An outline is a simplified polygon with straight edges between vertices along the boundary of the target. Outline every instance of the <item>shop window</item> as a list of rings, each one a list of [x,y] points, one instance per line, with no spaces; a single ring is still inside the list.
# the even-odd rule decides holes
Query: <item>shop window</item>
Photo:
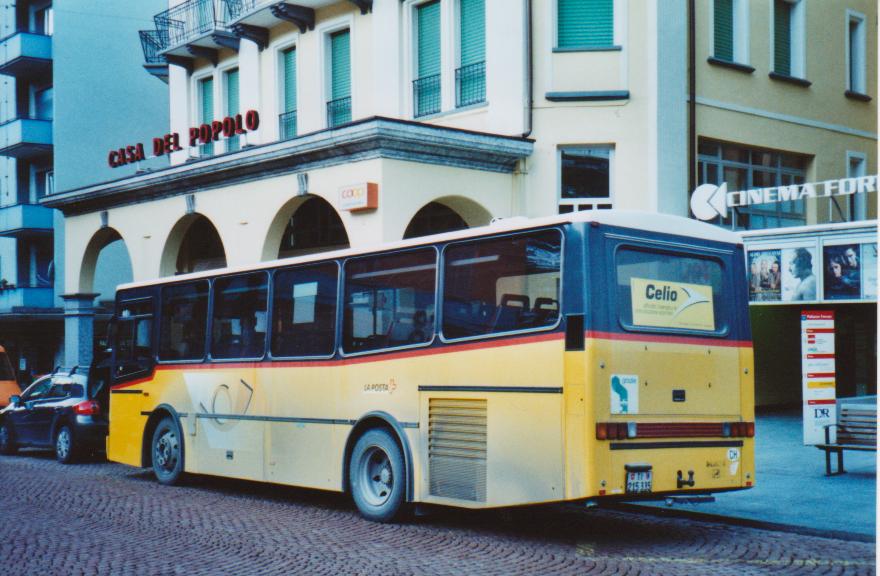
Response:
[[[560,174],[559,213],[567,213],[580,210],[607,209],[613,208],[611,167],[613,156],[613,147],[603,146],[601,147],[579,147],[563,148],[559,150]]]

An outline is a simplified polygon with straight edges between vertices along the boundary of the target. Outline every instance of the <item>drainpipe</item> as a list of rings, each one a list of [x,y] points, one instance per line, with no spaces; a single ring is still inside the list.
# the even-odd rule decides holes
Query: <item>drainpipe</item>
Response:
[[[527,104],[528,108],[527,117],[527,129],[521,136],[525,138],[531,135],[533,127],[533,107],[534,103],[533,94],[533,29],[532,0],[526,0],[527,25],[526,38],[526,46],[528,63],[528,67],[526,80],[528,95]]]
[[[695,189],[697,180],[696,167],[696,104],[695,100],[696,94],[695,14],[695,0],[688,0],[688,90],[689,94],[688,109],[688,195]]]

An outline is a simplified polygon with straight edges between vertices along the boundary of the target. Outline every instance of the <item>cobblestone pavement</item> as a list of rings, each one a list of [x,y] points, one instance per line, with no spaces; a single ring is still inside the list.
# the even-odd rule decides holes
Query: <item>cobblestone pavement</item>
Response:
[[[348,499],[341,495],[262,484],[203,477],[192,479],[186,487],[162,487],[145,471],[99,461],[70,466],[58,465],[48,453],[27,452],[17,457],[0,457],[0,575],[182,574],[193,575],[310,574],[556,574],[601,575],[871,574],[875,573],[875,545],[867,543],[812,537],[689,520],[569,506],[552,506],[516,510],[473,512],[444,510],[397,525],[380,525],[361,520]]]

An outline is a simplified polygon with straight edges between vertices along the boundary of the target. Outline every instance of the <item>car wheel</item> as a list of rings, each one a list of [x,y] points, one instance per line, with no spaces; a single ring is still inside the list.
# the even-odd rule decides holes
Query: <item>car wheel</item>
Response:
[[[8,424],[0,424],[0,454],[7,455],[14,455],[17,451],[17,447],[14,443],[12,429]]]
[[[153,471],[160,484],[169,485],[179,484],[182,480],[184,463],[184,455],[181,434],[175,421],[171,417],[167,417],[159,423],[153,434],[151,449]]]
[[[362,515],[369,520],[377,522],[391,522],[402,514],[406,487],[406,477],[404,459],[400,448],[391,433],[384,429],[372,429],[359,438],[352,452],[349,469],[349,481],[354,502]]]
[[[68,425],[62,425],[56,434],[55,441],[55,449],[56,459],[61,463],[68,464],[74,461],[76,452],[74,442],[72,430]]]

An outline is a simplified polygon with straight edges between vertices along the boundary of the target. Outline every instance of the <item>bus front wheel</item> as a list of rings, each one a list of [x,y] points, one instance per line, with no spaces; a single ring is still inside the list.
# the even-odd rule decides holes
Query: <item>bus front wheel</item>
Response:
[[[361,514],[369,520],[377,522],[391,522],[399,516],[403,508],[406,483],[405,465],[403,455],[399,446],[389,431],[379,428],[368,431],[359,438],[351,454],[349,470],[349,482],[354,501]]]
[[[183,454],[182,437],[175,421],[171,417],[166,417],[158,425],[153,434],[151,449],[152,467],[155,475],[159,483],[166,485],[178,484],[182,479],[183,473]]]

